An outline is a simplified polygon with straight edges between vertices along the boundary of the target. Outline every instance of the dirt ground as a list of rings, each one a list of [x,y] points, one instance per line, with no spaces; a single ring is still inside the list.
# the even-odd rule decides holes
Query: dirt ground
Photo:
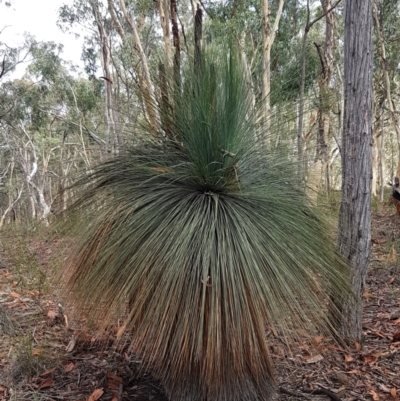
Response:
[[[59,250],[59,241],[42,236],[38,239],[32,239],[22,233],[1,232],[0,240],[0,400],[39,400],[102,401],[108,400],[167,401],[161,386],[149,375],[141,372],[139,360],[129,350],[129,346],[113,345],[109,338],[96,338],[85,330],[71,323],[54,290],[55,284],[50,280],[52,273],[51,261]],[[400,400],[400,219],[392,205],[380,205],[373,213],[372,253],[371,264],[364,293],[363,344],[355,344],[351,349],[345,349],[320,336],[315,338],[311,344],[299,344],[289,354],[276,338],[271,344],[271,350],[276,366],[277,400],[332,400],[336,401],[375,400]]]

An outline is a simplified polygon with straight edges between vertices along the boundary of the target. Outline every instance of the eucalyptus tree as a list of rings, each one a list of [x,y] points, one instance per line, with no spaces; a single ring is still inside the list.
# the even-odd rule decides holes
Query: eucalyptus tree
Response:
[[[330,13],[342,0],[336,0],[335,2],[323,1],[322,6],[323,11],[313,19],[310,6],[310,0],[307,0],[306,4],[307,10],[307,14],[302,41],[301,64],[300,98],[299,99],[299,113],[297,133],[298,166],[298,178],[300,182],[304,180],[304,166],[303,143],[303,124],[305,96],[306,59],[307,38],[312,27],[319,21]],[[331,14],[328,21],[332,22],[332,17]],[[327,32],[328,37],[331,37],[331,34]],[[321,137],[320,140],[320,145],[325,145],[321,143]],[[321,146],[322,149],[325,146]]]
[[[262,8],[263,34],[263,52],[262,75],[262,96],[264,103],[264,115],[266,131],[268,132],[268,121],[270,117],[271,101],[270,102],[271,80],[271,49],[274,42],[283,10],[284,0],[279,0],[278,5],[273,24],[271,29],[269,0],[261,0]],[[268,134],[267,138],[270,137]]]
[[[90,165],[96,158],[103,141],[101,123],[97,118],[99,103],[102,97],[99,81],[78,79],[70,74],[68,65],[64,63],[60,56],[63,47],[52,42],[39,43],[29,37],[31,61],[23,78],[0,83],[0,110],[4,107],[7,111],[0,120],[1,133],[2,179],[8,184],[4,190],[4,197],[8,200],[1,202],[4,206],[0,223],[5,224],[7,215],[13,213],[14,219],[29,221],[37,219],[47,221],[56,193],[67,184],[68,173],[73,166]]]
[[[320,61],[320,72],[318,81],[319,91],[318,129],[315,162],[321,165],[321,177],[324,185],[319,186],[324,188],[328,192],[330,188],[329,161],[329,134],[331,127],[331,114],[332,105],[335,101],[334,94],[331,84],[332,77],[334,70],[335,30],[335,18],[332,5],[333,5],[333,0],[321,0],[321,4],[325,17],[325,39],[322,45],[315,43],[318,53]]]
[[[340,211],[338,233],[338,247],[343,256],[348,259],[353,268],[352,281],[352,290],[355,296],[350,298],[343,304],[344,318],[342,322],[342,332],[346,338],[358,341],[362,340],[362,298],[366,275],[369,263],[371,236],[371,185],[372,177],[371,160],[372,138],[372,101],[373,83],[372,78],[373,66],[372,27],[372,0],[353,0],[345,2],[344,73],[344,106],[342,150],[342,197]]]
[[[397,30],[399,29],[400,3],[396,0],[388,1],[373,0],[373,15],[375,32],[376,48],[376,52],[378,56],[377,71],[375,84],[379,98],[378,103],[381,107],[377,110],[379,122],[388,113],[391,124],[390,124],[396,135],[397,149],[398,156],[400,153],[400,124],[396,102],[398,95],[397,91],[398,85],[396,81],[400,59],[400,50],[397,44]],[[380,140],[380,146],[375,148],[380,150],[380,170],[381,198],[383,198],[383,188],[386,182],[384,175],[384,170],[383,166],[384,162],[384,124],[379,124],[382,128],[377,130],[376,142]],[[397,170],[396,175],[400,177],[400,155],[397,161]],[[394,178],[390,176],[390,181]]]

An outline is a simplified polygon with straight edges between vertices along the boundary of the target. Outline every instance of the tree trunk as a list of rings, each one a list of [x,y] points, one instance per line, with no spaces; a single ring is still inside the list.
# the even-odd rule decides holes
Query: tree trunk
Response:
[[[198,76],[200,71],[201,65],[201,58],[202,36],[202,11],[199,5],[198,4],[195,18],[194,33],[194,71],[196,76]]]
[[[180,68],[181,62],[180,51],[180,43],[178,23],[177,14],[177,4],[176,0],[171,0],[170,4],[171,12],[171,19],[173,39],[173,44],[175,49],[173,66],[174,76],[175,85],[177,90],[179,90],[181,83]]]
[[[380,130],[381,134],[380,134],[379,157],[379,181],[380,185],[379,198],[380,202],[384,202],[384,189],[386,184],[385,181],[384,172],[385,150],[385,146],[384,123],[384,115],[383,108],[381,108],[381,112],[379,120]]]
[[[331,0],[321,0],[321,4],[325,15],[325,43],[322,50],[321,46],[315,43],[319,55],[321,66],[321,70],[318,81],[319,89],[319,105],[318,122],[317,145],[315,160],[316,163],[321,163],[321,174],[319,187],[329,193],[329,142],[330,120],[330,115],[332,99],[330,84],[333,69],[334,35],[334,16],[333,12],[326,12],[332,7]]]
[[[307,8],[306,21],[302,42],[301,65],[300,91],[299,106],[299,114],[297,130],[297,138],[298,160],[298,179],[300,186],[304,178],[304,171],[303,148],[303,121],[305,89],[306,73],[306,46],[307,42],[308,34],[313,25],[334,9],[342,0],[337,0],[334,5],[329,4],[324,8],[324,12],[318,17],[311,21],[310,18],[310,0],[307,0],[306,10]]]
[[[169,9],[168,4],[168,0],[157,0],[156,2],[160,17],[160,21],[162,29],[165,51],[165,63],[167,71],[168,80],[171,81],[172,67],[172,53],[170,33]]]
[[[264,104],[264,120],[265,130],[267,134],[267,142],[269,137],[269,133],[270,103],[271,74],[270,73],[271,53],[271,49],[274,42],[279,23],[282,13],[284,0],[279,0],[278,9],[275,18],[274,24],[271,31],[270,24],[269,0],[262,0],[263,33],[263,64],[262,87],[262,97]]]
[[[104,81],[106,102],[105,106],[106,128],[105,134],[106,148],[106,153],[111,153],[113,150],[113,146],[116,130],[114,119],[114,112],[112,82],[112,77],[110,65],[111,59],[110,39],[105,29],[102,17],[101,17],[97,1],[89,1],[92,8],[93,15],[95,19],[98,30],[101,46],[101,61],[103,72],[103,77]]]
[[[134,47],[138,54],[140,60],[143,73],[143,83],[142,90],[148,116],[150,126],[155,135],[158,136],[160,132],[160,118],[157,111],[156,104],[156,100],[154,92],[154,86],[151,79],[147,58],[144,52],[139,35],[138,29],[132,15],[127,11],[126,7],[125,0],[121,0],[119,1],[122,12],[131,32],[134,42]]]
[[[342,199],[339,219],[338,242],[338,248],[344,257],[349,260],[353,270],[352,283],[353,296],[344,301],[343,308],[345,318],[341,323],[342,333],[346,339],[360,341],[362,337],[362,297],[369,260],[371,236],[371,221],[370,212],[371,190],[372,106],[372,82],[373,60],[372,35],[372,0],[352,0],[345,3],[344,74],[344,116],[342,146]]]
[[[381,189],[381,183],[384,182],[383,172],[382,165],[383,158],[382,157],[384,153],[381,147],[383,144],[382,140],[383,132],[381,124],[381,115],[383,111],[383,104],[385,100],[384,94],[382,97],[377,95],[375,90],[374,114],[373,121],[374,119],[373,132],[373,139],[372,162],[372,183],[371,196],[378,196],[378,185]],[[376,98],[383,99],[380,101]]]
[[[380,63],[383,71],[383,77],[385,92],[385,96],[387,101],[387,105],[392,123],[396,133],[397,142],[399,154],[398,164],[397,169],[397,177],[400,177],[400,129],[397,112],[395,105],[392,98],[391,90],[391,86],[389,74],[389,69],[386,54],[385,41],[379,19],[377,6],[374,1],[373,8],[373,17],[376,35],[378,39],[379,45],[378,51]]]

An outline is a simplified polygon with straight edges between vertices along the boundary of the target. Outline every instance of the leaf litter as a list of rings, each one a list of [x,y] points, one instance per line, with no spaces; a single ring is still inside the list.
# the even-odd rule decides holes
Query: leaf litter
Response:
[[[57,293],[47,290],[43,293],[34,288],[19,288],[19,272],[13,271],[12,260],[8,260],[5,255],[0,255],[2,261],[0,269],[0,331],[2,338],[0,345],[0,401],[15,399],[22,401],[36,399],[81,401],[110,400],[167,401],[162,386],[141,368],[141,363],[126,343],[114,346],[113,341],[118,333],[118,326],[113,332],[100,336],[91,332],[85,321],[69,323],[68,313],[62,309]],[[285,343],[276,333],[269,333],[271,354],[276,368],[277,394],[275,399],[285,401],[307,400],[378,401],[400,401],[400,266],[398,262],[400,253],[400,219],[392,208],[384,207],[373,215],[372,246],[371,264],[364,293],[363,344],[355,343],[349,348],[340,347],[329,338],[317,336],[309,343],[291,344],[290,353]],[[59,251],[61,241],[34,240],[30,247],[40,262],[40,267],[47,278],[51,277],[51,259],[53,254]],[[24,375],[12,376],[21,347],[27,356],[22,363],[34,363],[34,367]]]

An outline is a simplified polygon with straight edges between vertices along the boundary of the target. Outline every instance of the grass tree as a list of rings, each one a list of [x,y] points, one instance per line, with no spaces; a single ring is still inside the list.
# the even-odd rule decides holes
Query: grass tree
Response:
[[[289,341],[306,330],[313,336],[317,331],[330,332],[335,330],[335,318],[325,312],[326,302],[332,294],[342,294],[347,291],[348,269],[334,250],[330,236],[316,211],[292,182],[297,170],[281,148],[265,148],[262,113],[254,109],[239,59],[230,51],[202,59],[200,72],[182,77],[182,93],[174,102],[178,105],[168,118],[173,134],[161,143],[149,142],[129,149],[99,166],[79,180],[77,188],[81,190],[70,213],[78,213],[76,249],[68,264],[67,288],[74,304],[105,326],[115,321],[115,315],[129,305],[124,327],[132,336],[132,346],[155,376],[161,380],[172,400],[270,400],[274,390],[274,377],[266,331],[270,329]],[[331,308],[338,316],[341,311]]]

